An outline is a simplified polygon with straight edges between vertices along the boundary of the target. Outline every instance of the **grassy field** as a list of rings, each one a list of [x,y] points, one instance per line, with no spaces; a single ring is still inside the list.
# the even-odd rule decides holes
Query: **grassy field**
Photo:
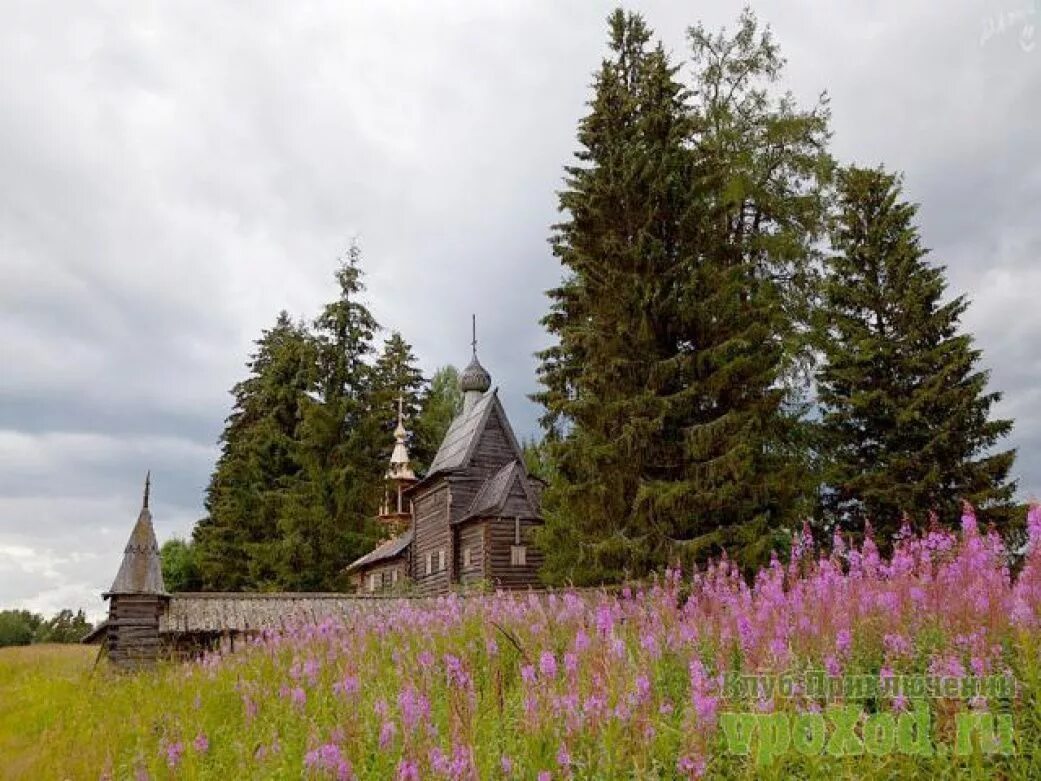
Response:
[[[880,558],[870,541],[857,550],[838,543],[824,555],[798,539],[791,562],[766,568],[750,586],[725,563],[687,577],[672,572],[656,583],[614,594],[498,595],[421,604],[398,600],[346,622],[307,626],[260,638],[245,650],[192,663],[166,663],[154,672],[122,676],[94,663],[93,648],[41,646],[0,651],[0,779],[53,779],[429,779],[750,779],[1041,778],[1041,518],[1039,513],[1032,524],[1032,553],[1016,577],[1009,573],[1000,541],[967,523],[962,536],[936,532],[903,541],[891,559]],[[743,692],[728,690],[724,674],[821,672],[884,682],[901,675],[1002,676],[1015,681],[1015,692],[976,697],[949,694],[909,699],[880,692],[822,697],[808,690]],[[982,720],[958,754],[958,720],[977,713],[1008,719],[1008,739],[990,741]],[[895,743],[891,726],[927,713],[925,753],[910,754]],[[846,755],[833,755],[840,706],[865,714],[841,741]],[[828,731],[828,745],[812,743],[814,718]],[[751,726],[744,745],[732,728],[738,717]]]
[[[40,777],[41,768],[51,762],[45,737],[60,728],[61,713],[73,703],[81,701],[97,652],[97,647],[73,645],[38,645],[0,649],[0,779],[25,779]]]

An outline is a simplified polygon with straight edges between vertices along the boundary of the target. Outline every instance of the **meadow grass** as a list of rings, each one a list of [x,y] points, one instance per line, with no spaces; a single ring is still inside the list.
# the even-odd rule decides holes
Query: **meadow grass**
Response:
[[[93,662],[93,649],[37,647],[0,652],[0,777],[36,779],[427,779],[932,778],[1041,779],[1041,648],[1041,512],[1032,518],[1032,549],[1023,571],[1013,578],[997,535],[982,535],[969,518],[961,535],[938,532],[903,539],[890,559],[881,558],[870,541],[855,549],[841,540],[819,555],[808,538],[797,539],[790,563],[773,563],[750,586],[725,562],[686,577],[672,571],[657,581],[617,593],[505,594],[424,602],[395,601],[340,622],[303,625],[258,637],[244,650],[191,663],[163,662],[156,671],[123,676]],[[785,673],[820,669],[835,675],[1010,675],[1018,683],[1015,696],[971,701],[954,697],[928,699],[933,742],[953,746],[957,714],[975,711],[1011,715],[1014,731],[1010,754],[987,753],[979,743],[970,754],[809,756],[790,751],[769,762],[756,761],[757,734],[749,757],[732,754],[721,725],[729,712],[814,714],[830,704],[801,691],[788,698],[767,692],[729,700],[723,687],[723,672]],[[871,712],[898,715],[917,704],[876,696],[838,701]]]

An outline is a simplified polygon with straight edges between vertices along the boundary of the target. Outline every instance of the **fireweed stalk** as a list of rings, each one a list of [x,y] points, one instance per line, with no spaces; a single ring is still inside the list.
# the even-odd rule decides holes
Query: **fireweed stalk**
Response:
[[[244,651],[164,668],[152,675],[93,678],[87,702],[48,734],[56,757],[76,755],[84,777],[122,778],[293,777],[352,779],[698,778],[762,773],[746,758],[725,755],[719,717],[726,711],[817,713],[830,704],[801,693],[734,702],[723,698],[724,676],[735,672],[776,675],[824,669],[831,675],[1009,675],[1021,682],[1015,696],[1001,701],[942,699],[929,701],[936,735],[952,732],[956,715],[969,709],[1011,712],[1017,719],[1017,741],[1037,739],[1037,641],[1041,626],[1041,508],[1029,510],[1027,555],[1015,578],[999,535],[981,532],[971,511],[965,511],[960,532],[903,530],[889,559],[881,556],[868,531],[860,546],[836,535],[826,553],[818,550],[808,532],[797,534],[788,563],[775,559],[748,584],[727,559],[686,576],[674,569],[644,587],[607,592],[568,592],[546,595],[500,593],[484,597],[388,602],[342,621],[264,633]],[[981,759],[967,768],[985,778],[994,771],[1027,777],[1028,746],[1018,745],[1015,756]],[[858,757],[802,766],[801,775],[832,775],[839,763],[856,761],[857,775],[867,777],[877,757]],[[947,767],[912,758],[898,772],[889,764],[884,771],[929,775]],[[914,704],[897,697],[856,705],[899,714]]]

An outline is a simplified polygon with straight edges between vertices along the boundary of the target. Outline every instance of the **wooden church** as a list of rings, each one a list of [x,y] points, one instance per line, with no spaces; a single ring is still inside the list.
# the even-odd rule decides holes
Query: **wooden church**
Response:
[[[491,389],[491,377],[477,359],[475,342],[472,360],[460,376],[463,410],[452,422],[426,475],[419,479],[411,469],[406,443],[407,435],[400,409],[396,440],[387,474],[388,494],[378,514],[390,537],[373,551],[352,563],[346,570],[358,591],[373,593],[407,590],[417,596],[437,596],[462,587],[482,584],[492,588],[513,589],[539,586],[538,571],[543,559],[532,543],[532,530],[542,522],[538,506],[543,483],[527,472],[518,442],[495,389]]]

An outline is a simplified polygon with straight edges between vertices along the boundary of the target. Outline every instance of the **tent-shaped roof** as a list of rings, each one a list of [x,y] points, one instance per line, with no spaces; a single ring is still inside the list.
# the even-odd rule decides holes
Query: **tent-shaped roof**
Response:
[[[131,535],[125,548],[123,560],[113,583],[106,596],[116,594],[166,594],[162,573],[159,550],[148,505],[149,497],[150,478],[146,476],[146,481],[143,504]]]
[[[406,550],[411,543],[413,538],[412,530],[383,543],[369,553],[352,562],[344,571],[349,573],[368,565],[397,557]]]
[[[440,446],[427,474],[427,478],[439,473],[464,468],[468,465],[471,456],[491,414],[496,411],[518,459],[521,455],[521,450],[513,432],[497,395],[497,389],[493,389],[477,400],[469,410],[462,413],[453,420]]]
[[[538,518],[538,502],[529,485],[527,471],[518,459],[508,463],[484,482],[460,522],[477,517],[508,515],[529,518]]]

